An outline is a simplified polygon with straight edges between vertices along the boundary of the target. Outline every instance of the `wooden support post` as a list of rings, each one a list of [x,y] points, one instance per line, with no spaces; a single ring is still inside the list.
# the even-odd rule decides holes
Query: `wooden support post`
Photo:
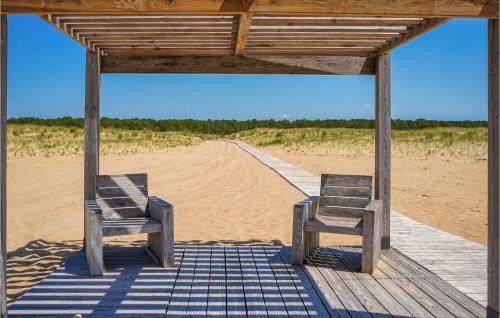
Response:
[[[391,179],[391,100],[390,77],[390,58],[389,53],[380,55],[376,59],[376,110],[375,119],[376,123],[375,134],[375,199],[382,200],[382,249],[386,249],[390,248],[390,201]]]
[[[500,43],[499,20],[490,18],[488,26],[488,41],[489,45],[488,56],[489,61],[488,66],[489,70],[488,75],[488,80],[489,84],[488,91],[488,164],[488,317],[498,317],[500,300],[500,278],[499,274],[500,258],[500,234],[499,230],[500,224],[500,96],[500,83],[499,78],[500,58],[499,41]]]
[[[0,315],[1,318],[7,317],[7,304],[6,281],[6,264],[7,256],[6,249],[7,229],[6,225],[7,219],[6,191],[7,181],[6,177],[7,167],[7,146],[6,142],[7,130],[7,56],[8,34],[8,20],[7,15],[0,15],[0,229],[1,233],[0,238]]]
[[[99,171],[99,134],[100,100],[100,58],[98,54],[87,50],[86,61],[86,84],[85,107],[85,135],[84,158],[84,200],[95,200],[96,177]],[[85,217],[84,222],[84,233],[86,233],[87,221]]]

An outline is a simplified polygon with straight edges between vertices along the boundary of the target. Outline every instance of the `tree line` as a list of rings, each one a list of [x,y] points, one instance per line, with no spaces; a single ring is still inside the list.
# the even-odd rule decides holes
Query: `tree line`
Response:
[[[184,119],[164,119],[160,120],[136,118],[126,119],[122,119],[103,117],[100,122],[102,128],[113,128],[131,130],[148,130],[161,132],[172,131],[184,131],[198,133],[218,135],[225,135],[258,128],[274,128],[281,129],[304,128],[340,128],[371,129],[375,129],[375,121],[367,119],[338,119],[316,120],[299,119],[291,121],[287,120],[258,120],[254,119],[250,120],[206,120]],[[473,121],[469,120],[457,121],[430,120],[424,119],[408,120],[392,119],[392,128],[396,130],[411,130],[442,127],[455,127],[468,128],[487,127],[487,121]],[[16,124],[26,124],[48,126],[56,126],[84,128],[84,119],[80,118],[66,117],[45,119],[33,117],[24,117],[22,118],[9,118],[7,123]]]

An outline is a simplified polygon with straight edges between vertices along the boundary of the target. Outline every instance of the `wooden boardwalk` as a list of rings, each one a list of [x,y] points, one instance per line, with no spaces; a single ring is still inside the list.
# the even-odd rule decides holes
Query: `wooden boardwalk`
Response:
[[[104,250],[107,271],[104,277],[89,277],[83,253],[79,252],[9,307],[9,317],[73,317],[76,313],[86,317],[319,317],[485,317],[486,309],[438,277],[395,250],[383,251],[378,271],[372,275],[358,273],[360,262],[360,251],[355,248],[326,248],[316,251],[304,267],[289,265],[289,247],[275,246],[238,246],[180,245],[175,247],[178,267],[165,269],[157,266],[148,258],[141,247],[125,247],[107,246]]]
[[[392,209],[391,214],[391,243],[393,247],[421,265],[425,267],[473,299],[485,306],[487,302],[487,251],[486,247],[463,238],[440,230],[413,220]],[[308,196],[319,195],[320,178],[302,169],[256,149],[245,143],[234,141],[234,143],[280,175],[292,185]]]

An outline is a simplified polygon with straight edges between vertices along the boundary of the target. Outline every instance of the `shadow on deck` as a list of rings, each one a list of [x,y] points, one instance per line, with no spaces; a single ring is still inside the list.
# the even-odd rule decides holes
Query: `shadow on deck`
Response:
[[[242,245],[229,246],[211,245],[176,245],[177,268],[160,268],[147,257],[141,247],[133,246],[126,247],[106,246],[105,251],[105,262],[107,270],[105,276],[94,278],[88,276],[83,253],[79,252],[64,263],[39,284],[32,288],[9,307],[9,317],[72,317],[76,314],[81,314],[85,317],[108,317],[113,316],[136,317],[203,317],[207,316],[260,317],[485,317],[486,309],[438,277],[395,250],[384,251],[377,271],[372,275],[358,273],[360,262],[359,249],[354,247],[325,248],[312,253],[307,266],[301,267],[288,265],[289,247],[266,245]]]

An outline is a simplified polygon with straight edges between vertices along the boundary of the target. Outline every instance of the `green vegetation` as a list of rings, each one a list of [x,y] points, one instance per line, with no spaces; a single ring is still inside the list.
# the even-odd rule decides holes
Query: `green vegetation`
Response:
[[[105,117],[101,119],[101,127],[106,128],[112,128],[130,130],[147,130],[159,132],[176,131],[188,131],[188,132],[222,136],[259,128],[291,129],[300,128],[342,128],[365,129],[372,129],[376,126],[374,120],[361,119],[343,120],[308,120],[302,119],[293,121],[283,120],[278,121],[274,120],[248,120],[244,121],[230,120],[197,120],[187,119],[183,120],[169,119],[164,120],[142,119],[117,119]],[[437,121],[422,119],[415,120],[393,120],[392,127],[395,130],[410,130],[443,127],[476,128],[481,127],[487,127],[487,121]],[[8,120],[8,123],[15,124],[25,124],[45,126],[53,126],[83,128],[85,121],[81,118],[64,117],[62,118],[49,119],[31,118],[13,118]]]
[[[83,146],[84,140],[82,128],[51,126],[8,124],[8,153],[17,156],[32,156],[41,155],[45,156],[60,155],[79,155],[83,153]],[[138,131],[109,128],[103,128],[101,131],[101,153],[106,154],[110,153],[119,154],[126,154],[162,150],[173,147],[195,145],[210,137],[209,135],[196,134],[185,132],[155,132],[146,130]]]
[[[334,129],[307,128],[303,129],[258,129],[234,134],[229,137],[241,140],[259,147],[270,147],[275,146],[283,148],[291,152],[325,155],[336,155],[348,157],[361,157],[374,156],[374,130],[341,128]],[[487,157],[487,128],[428,128],[416,130],[395,130],[392,134],[394,156],[428,157],[432,156],[483,159]]]
[[[239,139],[259,147],[279,147],[291,152],[352,157],[374,156],[374,136],[373,121],[365,120],[341,120],[313,121],[301,120],[292,122],[267,120],[234,121],[165,120],[130,119],[126,120],[103,118],[101,122],[101,153],[106,154],[111,153],[122,154],[157,151],[179,146],[195,145],[210,139]],[[396,121],[392,123],[398,128],[393,131],[393,156],[427,157],[432,156],[482,159],[486,158],[487,148],[487,136],[486,123],[480,121],[446,122],[421,120],[411,121]],[[66,117],[57,119],[22,118],[9,120],[8,143],[9,154],[14,156],[59,155],[81,155],[83,151],[83,119]]]

